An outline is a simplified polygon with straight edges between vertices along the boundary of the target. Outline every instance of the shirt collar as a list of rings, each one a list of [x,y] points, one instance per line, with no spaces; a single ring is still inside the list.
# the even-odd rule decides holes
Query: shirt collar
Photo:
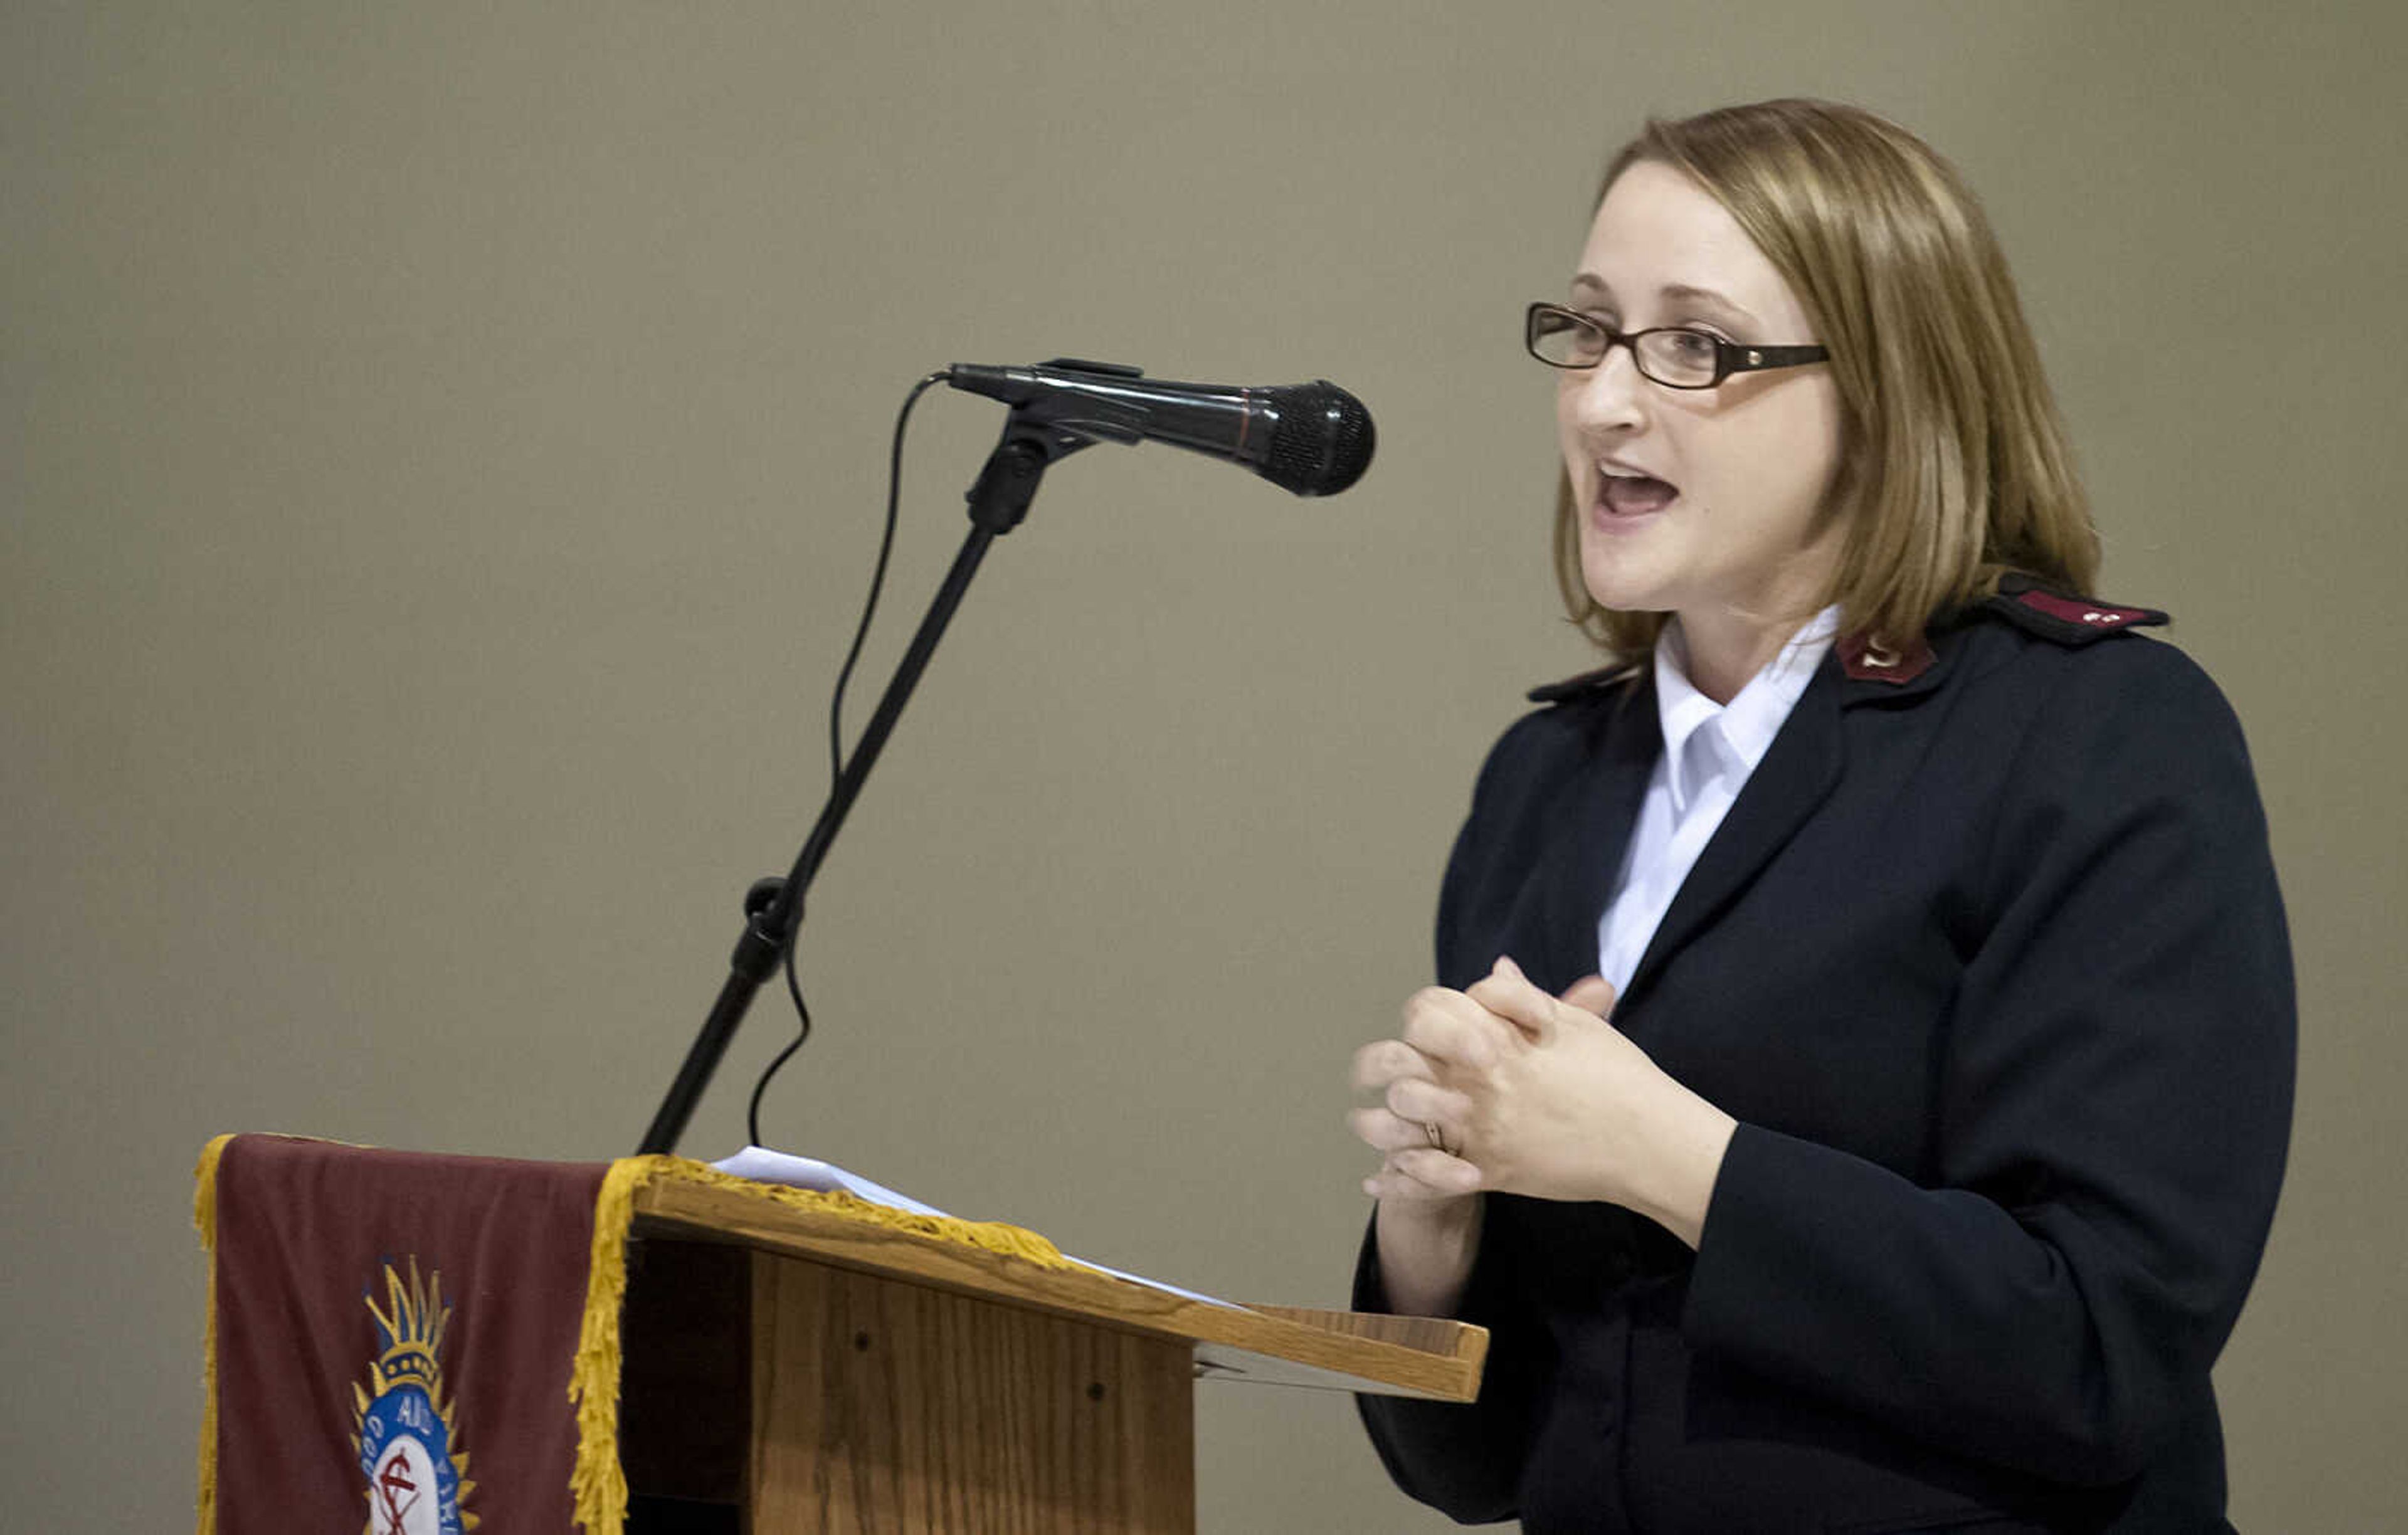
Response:
[[[1685,642],[1677,616],[1666,622],[1654,653],[1655,680],[1670,782],[1676,811],[1684,812],[1703,774],[1690,766],[1692,739],[1706,731],[1699,743],[1739,769],[1742,778],[1754,770],[1836,639],[1841,610],[1835,604],[1807,621],[1727,705],[1719,705],[1698,689],[1688,678]]]

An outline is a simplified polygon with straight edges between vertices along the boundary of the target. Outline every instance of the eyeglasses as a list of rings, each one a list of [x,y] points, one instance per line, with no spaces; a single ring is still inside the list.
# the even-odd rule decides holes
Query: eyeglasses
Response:
[[[1562,369],[1584,369],[1600,366],[1616,344],[1628,346],[1641,375],[1670,389],[1698,390],[1713,387],[1734,373],[1794,366],[1828,360],[1828,351],[1820,345],[1741,346],[1701,330],[1680,327],[1659,327],[1624,334],[1594,317],[1544,302],[1529,305],[1526,320],[1526,346],[1538,361]]]

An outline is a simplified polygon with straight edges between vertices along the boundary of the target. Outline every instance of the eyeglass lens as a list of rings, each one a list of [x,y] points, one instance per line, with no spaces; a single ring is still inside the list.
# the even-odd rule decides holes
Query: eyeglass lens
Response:
[[[1715,380],[1718,362],[1713,338],[1702,333],[1677,329],[1655,329],[1626,338],[1632,346],[1641,371],[1652,379],[1673,386],[1709,384]],[[1543,360],[1558,366],[1580,368],[1598,366],[1614,339],[1601,324],[1570,311],[1541,308],[1531,312],[1528,330],[1528,347]]]

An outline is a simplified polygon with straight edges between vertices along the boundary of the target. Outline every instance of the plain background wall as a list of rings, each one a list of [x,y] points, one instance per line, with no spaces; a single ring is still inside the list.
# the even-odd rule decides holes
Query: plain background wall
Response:
[[[264,1127],[406,1147],[589,1159],[630,1150],[721,979],[744,884],[788,863],[824,789],[825,698],[874,552],[890,422],[909,382],[943,363],[1098,355],[1178,377],[1262,382],[1335,376],[1376,412],[1380,457],[1357,491],[1315,504],[1172,451],[1098,449],[1055,470],[1028,525],[999,545],[815,892],[801,956],[821,1032],[772,1094],[767,1134],[967,1213],[1020,1220],[1078,1252],[1244,1298],[1340,1304],[1363,1212],[1343,1068],[1425,974],[1430,899],[1477,761],[1527,686],[1586,664],[1554,609],[1544,538],[1554,477],[1549,380],[1517,351],[1520,305],[1561,289],[1602,156],[1645,115],[1792,92],[1851,98],[1898,116],[1959,161],[2002,231],[2110,538],[2106,594],[2169,608],[2250,729],[2294,921],[2304,1030],[2294,1165],[2263,1277],[2222,1367],[2237,1519],[2257,1529],[2372,1529],[2395,1505],[2403,1298],[2399,645],[2391,614],[2407,486],[2397,24],[2383,6],[1294,4],[144,5],[8,1],[0,20],[0,986],[7,1056],[0,1099],[0,1472],[14,1529],[175,1529],[190,1506],[203,1270],[189,1225],[190,1164],[212,1132]],[[1437,1523],[1388,1489],[1341,1397],[1204,1387],[1197,1455],[1206,1529],[1405,1530]],[[906,461],[901,555],[853,717],[859,722],[951,550],[1000,408],[942,391],[924,401]],[[791,1022],[766,993],[686,1142],[708,1156],[739,1144],[744,1092]]]

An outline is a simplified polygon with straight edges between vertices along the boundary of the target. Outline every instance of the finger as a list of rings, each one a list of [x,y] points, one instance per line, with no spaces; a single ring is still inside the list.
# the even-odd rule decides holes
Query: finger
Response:
[[[1376,1198],[1413,1199],[1454,1198],[1476,1192],[1483,1186],[1483,1177],[1477,1166],[1432,1148],[1398,1151],[1388,1155],[1379,1170],[1364,1181],[1363,1189]]]
[[[1415,993],[1405,1006],[1403,1041],[1436,1063],[1482,1070],[1494,1062],[1499,1043],[1496,1023],[1482,1007],[1464,993],[1433,987]]]
[[[1588,976],[1578,981],[1562,994],[1562,1000],[1571,1006],[1592,1013],[1602,1019],[1609,1017],[1617,999],[1617,995],[1612,985],[1599,976]]]
[[[1532,1040],[1543,1041],[1551,1038],[1558,1022],[1558,1004],[1555,998],[1531,982],[1510,957],[1499,956],[1489,974],[1468,989],[1468,997],[1485,1011],[1514,1025]]]
[[[1353,1086],[1358,1091],[1383,1092],[1393,1082],[1409,1079],[1431,1080],[1435,1074],[1429,1060],[1411,1045],[1400,1040],[1383,1040],[1362,1047],[1354,1054],[1352,1069]]]
[[[1443,1127],[1466,1124],[1471,1117],[1472,1102],[1467,1095],[1426,1082],[1408,1080],[1391,1083],[1383,1099],[1385,1109],[1399,1119],[1419,1126],[1436,1122]]]
[[[1385,1108],[1350,1110],[1347,1119],[1350,1131],[1358,1139],[1383,1154],[1404,1149],[1417,1140],[1426,1145],[1426,1131],[1411,1125]]]
[[[1383,1107],[1353,1110],[1348,1114],[1349,1128],[1358,1139],[1383,1154],[1433,1147],[1432,1131],[1449,1144],[1457,1142],[1459,1136],[1436,1120],[1413,1120]]]

